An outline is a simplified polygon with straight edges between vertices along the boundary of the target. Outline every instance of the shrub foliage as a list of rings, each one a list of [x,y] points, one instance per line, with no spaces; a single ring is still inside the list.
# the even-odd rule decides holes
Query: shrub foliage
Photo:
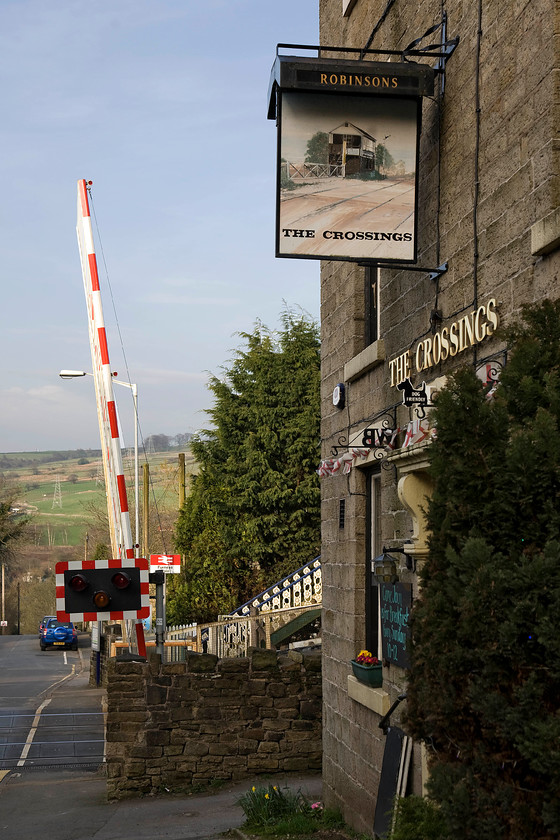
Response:
[[[201,467],[176,525],[176,548],[186,556],[186,570],[168,595],[168,619],[171,623],[208,620],[231,610],[282,576],[307,562],[320,553],[320,490],[316,470],[320,457],[319,404],[320,350],[317,324],[287,310],[283,314],[283,329],[274,333],[259,324],[252,333],[242,333],[247,348],[240,350],[221,378],[212,375],[209,386],[216,400],[208,413],[214,425],[191,440],[191,449]]]
[[[560,436],[560,302],[546,302],[523,310],[523,321],[505,333],[511,353],[493,400],[470,368],[452,375],[434,410],[437,436],[431,449],[431,469],[435,487],[427,512],[431,534],[430,555],[421,573],[422,591],[412,613],[412,664],[409,683],[407,720],[413,734],[427,743],[431,763],[430,794],[440,805],[451,837],[484,840],[557,837],[560,832]]]

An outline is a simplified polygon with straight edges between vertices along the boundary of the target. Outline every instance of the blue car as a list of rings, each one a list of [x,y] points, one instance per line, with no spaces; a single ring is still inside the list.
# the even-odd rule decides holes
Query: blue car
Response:
[[[55,618],[49,618],[42,632],[40,638],[40,648],[43,652],[49,647],[69,647],[73,650],[78,650],[78,644],[77,631],[72,622],[63,622],[59,621]]]
[[[42,618],[42,619],[39,625],[38,632],[39,638],[40,638],[47,625],[48,621],[52,619],[56,619],[56,616],[51,615],[47,615]]]

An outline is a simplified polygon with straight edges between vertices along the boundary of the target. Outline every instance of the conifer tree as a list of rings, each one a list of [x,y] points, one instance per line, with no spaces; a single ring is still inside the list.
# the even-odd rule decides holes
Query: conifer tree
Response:
[[[315,470],[320,459],[319,400],[320,364],[318,328],[305,317],[286,310],[282,317],[283,329],[275,333],[258,324],[252,333],[242,333],[246,348],[240,349],[222,377],[212,376],[209,385],[216,401],[208,413],[214,425],[194,438],[190,446],[200,467],[176,527],[176,547],[186,558],[185,579],[172,585],[181,595],[170,601],[173,616],[186,615],[182,620],[205,620],[218,613],[226,613],[290,571],[294,571],[320,553],[320,488]]]
[[[25,536],[25,532],[29,522],[29,518],[14,510],[18,496],[18,487],[7,480],[4,476],[0,475],[0,560],[10,576],[15,573],[16,567],[15,549]]]
[[[429,557],[421,573],[422,590],[412,613],[412,663],[409,680],[407,722],[412,734],[426,742],[431,764],[430,793],[441,806],[451,837],[478,840],[559,837],[560,827],[560,497],[560,302],[546,302],[523,310],[524,322],[505,333],[512,354],[502,373],[496,397],[491,402],[471,369],[461,370],[451,377],[434,410],[437,437],[431,448],[431,469],[436,487],[427,512],[431,535]]]

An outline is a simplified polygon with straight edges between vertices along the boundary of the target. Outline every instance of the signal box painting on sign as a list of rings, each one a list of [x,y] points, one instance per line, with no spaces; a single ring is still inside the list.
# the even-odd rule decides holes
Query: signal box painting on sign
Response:
[[[416,258],[415,228],[418,119],[418,100],[413,98],[370,97],[290,92],[282,96],[279,153],[279,205],[276,255],[314,258],[392,260],[411,262]]]
[[[60,562],[56,564],[56,582],[57,616],[60,620],[86,621],[130,619],[140,619],[148,617],[150,612],[149,597],[149,572],[148,561],[142,558],[124,560],[118,559],[99,561],[82,561]]]

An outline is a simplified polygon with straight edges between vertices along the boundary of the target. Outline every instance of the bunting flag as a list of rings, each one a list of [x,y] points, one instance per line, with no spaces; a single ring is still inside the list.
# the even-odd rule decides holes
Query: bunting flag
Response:
[[[339,457],[335,459],[329,459],[323,460],[316,471],[320,477],[335,475],[341,471],[345,475],[349,474],[357,458],[366,458],[369,454],[370,450],[365,448],[360,448],[356,447],[349,450]]]
[[[363,441],[370,444],[368,448],[362,447],[353,447],[337,458],[326,459],[322,461],[316,471],[321,478],[334,475],[340,473],[345,475],[349,474],[357,458],[366,458],[373,449],[384,449],[388,452],[397,449],[397,436],[401,430],[398,426],[396,429],[365,429],[363,435]],[[400,448],[404,449],[419,443],[429,438],[435,438],[436,434],[435,428],[430,428],[426,419],[416,419],[408,423],[404,440]]]
[[[428,421],[425,419],[421,420],[417,419],[409,422],[407,428],[402,448],[406,448],[419,443],[425,440],[432,435],[428,425]]]

